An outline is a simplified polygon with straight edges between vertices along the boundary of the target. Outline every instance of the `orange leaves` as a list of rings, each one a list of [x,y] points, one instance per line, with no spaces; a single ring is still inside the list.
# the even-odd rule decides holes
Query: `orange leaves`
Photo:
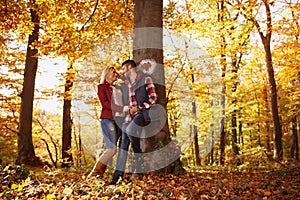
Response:
[[[26,198],[55,199],[59,198],[70,199],[153,199],[252,199],[295,199],[300,189],[298,181],[300,177],[299,168],[289,170],[285,172],[280,171],[276,172],[269,172],[243,173],[230,171],[218,172],[187,173],[183,175],[176,175],[172,174],[166,175],[159,175],[149,174],[142,177],[137,177],[127,174],[117,185],[108,185],[111,175],[109,172],[103,180],[99,179],[85,179],[82,173],[55,171],[50,173],[40,172],[35,174],[34,178],[24,180],[23,183],[16,182],[10,187],[3,187],[0,190],[0,197],[4,199],[8,199],[17,195],[22,199]]]

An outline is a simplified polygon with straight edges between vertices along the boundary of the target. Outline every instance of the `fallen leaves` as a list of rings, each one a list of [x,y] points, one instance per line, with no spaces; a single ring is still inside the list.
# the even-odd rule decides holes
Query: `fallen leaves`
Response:
[[[161,175],[147,174],[141,177],[137,177],[126,174],[124,178],[116,185],[109,185],[111,175],[110,171],[106,173],[104,180],[98,178],[86,179],[83,173],[67,172],[59,170],[50,172],[31,172],[31,176],[24,180],[20,181],[19,179],[8,187],[8,185],[2,184],[0,191],[0,197],[3,199],[61,199],[63,200],[70,199],[145,199],[149,200],[153,199],[177,199],[181,200],[188,199],[266,199],[295,199],[299,198],[300,190],[300,167],[289,171],[259,172],[234,172],[230,171],[220,172],[188,172],[182,175],[176,175],[172,174],[166,175]]]

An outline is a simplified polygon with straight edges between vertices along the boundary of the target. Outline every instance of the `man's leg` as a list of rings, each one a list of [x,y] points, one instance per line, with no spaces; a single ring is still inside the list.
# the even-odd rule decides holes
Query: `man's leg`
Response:
[[[116,184],[120,177],[121,177],[125,174],[124,173],[127,157],[130,141],[127,134],[124,132],[122,132],[122,137],[120,148],[119,150],[117,159],[116,164],[116,169],[113,175],[113,178],[110,184]],[[122,130],[125,130],[128,124],[123,124]]]
[[[122,130],[121,128],[123,127],[121,127],[123,123],[124,117],[115,117],[116,133],[116,146],[120,148],[122,139]]]
[[[140,173],[142,172],[143,158],[141,149],[140,144],[140,134],[144,126],[147,125],[142,114],[137,114],[129,124],[126,129],[126,131],[128,135],[132,145],[133,153],[134,151],[135,167],[135,171],[136,173]]]

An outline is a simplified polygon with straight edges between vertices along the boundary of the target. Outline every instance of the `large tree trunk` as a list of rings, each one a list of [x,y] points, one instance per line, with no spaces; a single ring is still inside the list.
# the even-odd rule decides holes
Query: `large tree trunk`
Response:
[[[73,86],[74,74],[72,64],[72,62],[68,68],[65,86],[64,104],[63,107],[63,123],[62,144],[62,158],[63,160],[62,167],[70,167],[73,163],[73,159],[72,155],[70,151],[72,144],[71,146],[72,136],[71,138],[72,130],[71,107],[71,102],[72,98],[71,94],[71,90]]]
[[[163,0],[134,0],[135,7],[134,8],[134,45],[133,54],[134,60],[138,63],[145,59],[153,59],[157,64],[157,66],[152,74],[152,78],[155,84],[156,89],[158,96],[158,102],[166,111],[167,105],[164,70],[163,59],[163,23],[162,16]],[[162,127],[161,131],[152,137],[148,138],[144,142],[146,152],[152,152],[156,151],[158,146],[164,145],[168,145],[169,148],[176,148],[174,149],[169,149],[169,154],[173,156],[178,149],[174,143],[174,145],[170,145],[172,142],[170,136],[168,124],[168,119]],[[178,158],[173,162],[166,167],[162,166],[163,168],[159,170],[157,168],[157,172],[172,173],[181,172],[183,171],[182,164],[180,160],[180,153],[178,153]]]
[[[34,92],[35,86],[35,81],[38,64],[38,59],[37,55],[39,51],[31,46],[35,41],[38,41],[39,33],[39,19],[37,14],[35,10],[30,9],[32,23],[34,23],[34,28],[32,33],[29,37],[27,49],[25,66],[24,75],[23,90],[21,95],[21,103],[19,123],[18,144],[18,155],[16,160],[16,164],[20,164],[37,165],[37,157],[36,159],[32,138],[32,129],[33,107]],[[32,1],[33,5],[34,5],[35,1]]]

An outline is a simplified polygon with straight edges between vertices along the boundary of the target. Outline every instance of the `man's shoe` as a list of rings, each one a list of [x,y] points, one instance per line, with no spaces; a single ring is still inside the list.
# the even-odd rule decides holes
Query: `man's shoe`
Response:
[[[112,181],[111,180],[110,185],[113,185],[117,183],[121,178],[120,176],[113,176]]]

